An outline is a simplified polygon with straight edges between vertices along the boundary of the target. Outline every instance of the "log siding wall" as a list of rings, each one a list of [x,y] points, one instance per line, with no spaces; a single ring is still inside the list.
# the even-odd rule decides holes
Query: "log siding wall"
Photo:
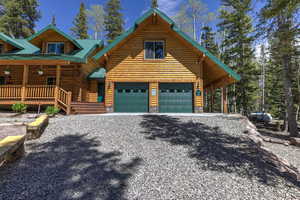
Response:
[[[150,106],[158,106],[159,83],[169,82],[180,83],[194,83],[195,87],[198,86],[202,93],[202,96],[198,97],[195,96],[194,102],[197,107],[203,107],[203,66],[199,63],[200,57],[189,47],[184,44],[176,37],[171,34],[169,28],[160,22],[158,20],[158,24],[149,23],[145,28],[136,32],[135,35],[119,48],[108,55],[107,72],[107,83],[122,82],[149,82],[150,102]],[[165,58],[161,60],[150,60],[144,59],[144,40],[165,40]],[[106,89],[106,105],[111,107],[113,104],[114,93],[112,88]],[[157,89],[157,95],[152,98],[151,91],[152,88]]]

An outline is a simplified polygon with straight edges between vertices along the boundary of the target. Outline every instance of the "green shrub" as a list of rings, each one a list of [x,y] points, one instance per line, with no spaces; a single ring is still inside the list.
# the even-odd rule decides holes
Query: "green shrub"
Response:
[[[27,107],[28,106],[22,103],[17,103],[12,105],[12,109],[14,112],[21,113],[26,113]]]
[[[56,107],[52,106],[48,106],[45,111],[47,115],[54,115],[60,112],[60,109]]]

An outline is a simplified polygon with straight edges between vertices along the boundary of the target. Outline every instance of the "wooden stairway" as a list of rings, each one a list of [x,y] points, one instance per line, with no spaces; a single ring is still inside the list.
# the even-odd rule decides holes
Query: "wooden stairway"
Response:
[[[106,113],[106,109],[104,103],[95,103],[77,102],[72,102],[71,105],[71,113],[74,114],[102,114]]]

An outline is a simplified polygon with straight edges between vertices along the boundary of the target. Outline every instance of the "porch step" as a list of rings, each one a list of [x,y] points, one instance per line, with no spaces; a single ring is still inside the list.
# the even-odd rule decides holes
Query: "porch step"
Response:
[[[72,114],[102,114],[106,113],[106,109],[104,103],[94,103],[78,102],[74,102],[71,104],[71,108]]]

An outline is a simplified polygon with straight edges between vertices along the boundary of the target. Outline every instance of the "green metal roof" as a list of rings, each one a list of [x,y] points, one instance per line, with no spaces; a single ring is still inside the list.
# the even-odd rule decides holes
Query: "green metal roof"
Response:
[[[16,41],[24,47],[24,48],[18,51],[13,52],[16,54],[32,54],[36,53],[40,51],[40,49],[29,42],[25,39],[15,39],[15,41]]]
[[[101,79],[105,78],[106,74],[106,69],[104,68],[97,68],[97,69],[93,71],[93,72],[88,75],[88,79]]]
[[[55,26],[51,24],[47,26],[33,35],[26,39],[29,41],[30,41],[47,31],[50,30],[52,30],[58,33],[66,38],[70,41],[77,47],[80,49],[82,49],[82,47],[77,41],[67,34],[60,30]]]
[[[67,35],[55,27],[51,25],[41,31],[27,39],[14,39],[7,36],[0,32],[0,39],[4,38],[6,42],[11,41],[9,42],[17,44],[20,48],[17,50],[3,54],[0,54],[0,59],[13,60],[65,60],[73,62],[85,63],[87,62],[87,58],[97,47],[101,47],[104,45],[103,41],[97,40],[86,39],[82,40],[78,40],[71,38],[70,39],[81,48],[69,54],[41,54],[39,48],[30,43],[30,40],[45,31],[54,28],[58,32],[66,37]]]
[[[3,33],[0,33],[0,40],[4,41],[4,42],[8,43],[13,46],[19,49],[23,49],[25,48],[14,39],[8,36]]]
[[[202,52],[224,70],[231,76],[235,79],[239,81],[241,79],[240,75],[239,75],[228,66],[224,64],[221,60],[208,51],[207,49],[203,47],[197,42],[190,37],[179,29],[176,25],[174,21],[165,14],[159,10],[155,8],[152,8],[143,15],[138,19],[136,21],[133,27],[118,37],[111,43],[94,56],[94,59],[98,60],[114,47],[127,37],[134,32],[140,23],[141,23],[153,14],[155,13],[159,15],[162,19],[169,23],[173,31],[174,31],[178,34],[188,42],[200,51]]]

